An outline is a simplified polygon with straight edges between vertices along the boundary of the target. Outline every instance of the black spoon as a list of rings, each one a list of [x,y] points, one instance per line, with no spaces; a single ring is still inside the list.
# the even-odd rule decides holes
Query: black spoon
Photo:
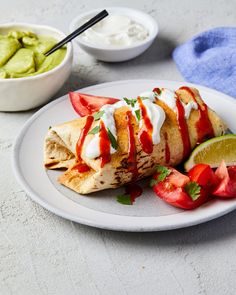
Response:
[[[47,56],[54,52],[60,48],[64,45],[69,42],[80,34],[82,33],[107,16],[108,16],[108,12],[105,10],[103,10],[77,29],[69,35],[59,42],[43,55]]]

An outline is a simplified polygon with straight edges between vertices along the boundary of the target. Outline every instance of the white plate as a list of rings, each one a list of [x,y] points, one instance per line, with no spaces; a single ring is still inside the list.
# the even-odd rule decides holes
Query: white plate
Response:
[[[56,124],[76,118],[77,116],[72,107],[67,96],[63,96],[47,105],[32,116],[24,126],[17,139],[14,147],[13,168],[18,181],[31,198],[45,208],[54,213],[67,219],[84,224],[100,228],[124,231],[152,231],[167,230],[195,225],[210,220],[228,213],[236,208],[236,200],[214,200],[193,211],[183,211],[172,207],[156,197],[148,187],[142,196],[138,198],[133,206],[128,206],[122,205],[116,202],[116,196],[119,191],[123,191],[123,189],[115,190],[107,190],[87,196],[82,196],[58,184],[56,180],[59,171],[45,171],[43,164],[43,141],[49,127]],[[189,83],[157,80],[132,80],[128,81],[123,81],[106,83],[85,88],[80,90],[81,92],[99,95],[119,97],[135,97],[140,93],[158,86],[174,89],[184,85],[195,86]],[[228,96],[202,86],[194,85],[199,89],[202,96],[208,105],[218,113],[226,122],[232,131],[236,134],[236,101]]]

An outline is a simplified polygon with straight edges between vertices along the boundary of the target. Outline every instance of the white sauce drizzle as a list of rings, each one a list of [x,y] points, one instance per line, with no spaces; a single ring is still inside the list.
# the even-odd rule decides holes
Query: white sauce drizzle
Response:
[[[191,101],[186,104],[182,103],[184,107],[185,114],[185,118],[188,119],[189,119],[190,114],[192,109],[193,109],[197,110],[198,108],[198,106],[196,102]]]
[[[153,103],[151,99],[144,99],[146,100],[142,100],[144,106],[146,107],[147,113],[153,127],[152,138],[153,144],[158,144],[160,141],[160,130],[165,120],[165,113],[163,109],[159,106],[157,104]],[[141,119],[139,125],[140,129],[143,127],[144,121],[142,120]]]
[[[176,104],[176,97],[175,92],[165,88],[161,88],[161,92],[160,94],[156,93],[156,97],[165,103],[175,112],[177,111]],[[181,101],[182,104],[184,108],[185,116],[186,119],[189,119],[190,114],[192,109],[193,109],[197,110],[198,108],[197,102],[191,101],[186,104],[185,103]]]
[[[156,98],[155,99],[155,95],[154,92],[150,91],[152,92],[149,91],[145,91],[147,92],[142,92],[139,96],[142,98],[147,98],[151,101],[154,102]]]
[[[165,88],[161,88],[161,93],[160,95],[151,91],[152,92],[144,92],[140,94],[143,103],[146,108],[149,118],[153,127],[153,131],[152,136],[153,144],[158,144],[160,141],[160,130],[165,120],[165,112],[161,107],[154,103],[156,98],[156,97],[168,105],[175,113],[177,110],[176,105],[176,101],[175,92]],[[135,111],[140,110],[139,102],[136,102],[132,108],[130,104],[129,106],[124,100],[122,100],[112,105],[105,105],[101,107],[100,111],[105,111],[100,120],[102,120],[107,130],[109,128],[111,132],[117,141],[117,132],[115,124],[114,115],[115,110],[119,108],[124,106],[128,106],[132,111],[133,116],[138,120]],[[89,143],[86,147],[85,152],[85,156],[90,159],[96,158],[100,156],[99,133],[97,133]],[[185,118],[188,119],[190,115],[192,109],[198,109],[198,106],[196,102],[191,101],[186,104],[182,103],[185,113]],[[144,121],[141,119],[139,122],[139,129],[143,128]],[[112,154],[117,151],[110,145],[110,153]]]
[[[95,134],[93,138],[86,147],[85,152],[85,156],[90,159],[92,159],[96,158],[100,156],[100,144],[99,146],[100,141],[99,137],[99,133],[98,133],[96,134]]]
[[[109,128],[111,132],[117,141],[117,135],[114,117],[114,114],[115,110],[119,108],[128,105],[122,100],[112,105],[105,105],[101,107],[100,111],[104,111],[104,113],[101,118],[107,130]],[[85,156],[90,159],[92,159],[96,158],[100,156],[99,133],[98,132],[97,135],[96,133],[91,141],[90,141],[85,150]],[[110,153],[112,154],[116,152],[116,151],[110,144]]]

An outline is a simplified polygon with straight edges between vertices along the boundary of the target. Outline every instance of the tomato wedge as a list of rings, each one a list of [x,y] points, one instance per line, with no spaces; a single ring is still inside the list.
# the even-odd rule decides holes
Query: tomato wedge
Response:
[[[76,92],[69,92],[69,97],[72,105],[74,109],[81,117],[85,116],[90,115],[95,112],[99,111],[102,106],[108,104],[113,104],[119,101],[119,99],[107,97],[97,96],[82,93]]]
[[[223,160],[220,165],[217,169],[215,173],[216,175],[220,180],[220,182],[213,192],[213,195],[218,196],[224,198],[229,198],[236,197],[236,166],[231,166],[227,168],[225,163]]]
[[[209,195],[198,183],[191,181],[189,177],[179,172],[175,169],[170,167],[164,167],[165,174],[163,178],[163,173],[158,170],[158,172],[154,174],[153,179],[153,189],[156,195],[171,205],[179,208],[186,209],[190,210],[198,207],[207,201],[209,197]]]
[[[169,182],[177,187],[182,187],[187,184],[190,180],[189,177],[181,173],[175,169],[173,168],[167,168],[172,170],[171,171],[171,172],[168,177]]]
[[[231,198],[236,197],[236,166],[231,166],[227,168],[225,163],[223,160],[220,165],[214,173],[213,169],[209,165],[205,164],[197,164],[185,175],[171,167],[157,166],[157,171],[153,176],[153,178],[150,183],[156,195],[171,205],[184,209],[193,209],[198,207],[213,197],[216,196],[224,198]]]
[[[208,194],[203,190],[201,190],[200,196],[197,200],[193,201],[189,195],[185,192],[183,188],[173,187],[169,186],[164,183],[160,182],[162,183],[159,183],[153,187],[154,191],[157,195],[158,196],[171,205],[179,208],[189,210],[197,208],[208,200]]]
[[[213,193],[212,192],[219,183],[219,179],[215,174],[211,167],[207,164],[196,164],[193,168],[189,170],[188,175],[191,181],[197,182],[202,187],[209,193]]]

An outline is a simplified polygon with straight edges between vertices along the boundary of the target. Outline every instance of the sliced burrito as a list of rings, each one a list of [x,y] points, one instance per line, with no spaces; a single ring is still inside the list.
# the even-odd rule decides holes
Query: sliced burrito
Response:
[[[195,146],[207,139],[224,134],[227,128],[225,124],[218,115],[205,104],[197,89],[183,86],[176,91],[163,88],[156,88],[152,91],[143,93],[135,99],[124,98],[111,105],[105,105],[97,112],[81,118],[52,127],[46,135],[44,149],[44,164],[47,169],[65,169],[57,181],[80,194],[86,194],[105,189],[118,187],[127,183],[141,179],[154,173],[156,164],[175,166],[179,164],[188,157]]]

